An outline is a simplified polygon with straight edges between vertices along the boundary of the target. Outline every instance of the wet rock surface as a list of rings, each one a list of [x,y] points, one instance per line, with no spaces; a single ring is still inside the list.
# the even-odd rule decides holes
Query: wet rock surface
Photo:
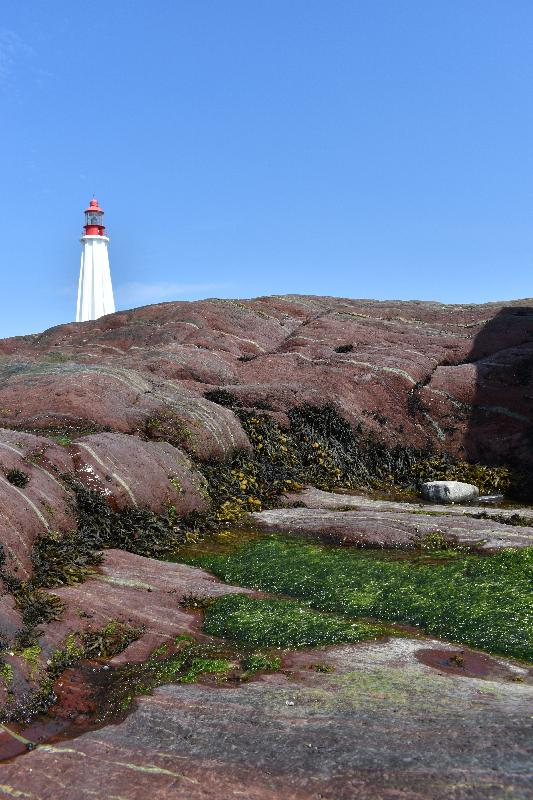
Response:
[[[285,493],[284,498],[285,504],[289,507],[297,505],[309,508],[345,511],[352,510],[398,511],[407,512],[446,515],[474,516],[485,513],[488,517],[497,516],[503,520],[520,518],[533,528],[533,508],[529,507],[494,508],[490,505],[469,504],[461,505],[448,505],[430,504],[411,498],[403,500],[394,500],[350,492],[327,492],[311,486],[299,491]]]
[[[238,687],[168,685],[137,701],[133,712],[122,722],[72,739],[44,744],[2,768],[2,791],[6,796],[31,797],[39,800],[120,797],[136,800],[143,798],[215,798],[241,796],[266,800],[282,797],[313,800],[394,799],[399,797],[440,799],[523,800],[530,798],[528,741],[532,726],[527,706],[533,696],[527,670],[512,662],[493,659],[493,673],[473,675],[467,668],[459,678],[438,664],[427,665],[428,653],[435,653],[434,660],[465,656],[463,651],[432,640],[394,639],[387,642],[307,651],[286,657],[284,674],[268,675]]]
[[[464,545],[480,551],[492,552],[507,547],[533,547],[533,527],[520,527],[486,519],[479,519],[463,514],[444,514],[396,511],[392,509],[382,510],[378,501],[374,510],[367,500],[367,507],[363,510],[334,511],[317,508],[282,508],[249,514],[246,519],[253,527],[266,532],[278,532],[298,536],[313,536],[334,543],[373,547],[417,547],[424,538],[437,534],[451,544]]]

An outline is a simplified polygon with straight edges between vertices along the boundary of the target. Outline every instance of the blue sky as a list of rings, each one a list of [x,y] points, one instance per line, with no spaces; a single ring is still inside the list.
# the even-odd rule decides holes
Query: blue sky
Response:
[[[83,209],[94,191],[107,213],[112,274],[119,308],[165,300],[292,293],[471,302],[533,296],[533,47],[533,4],[528,0],[154,0],[150,3],[127,0],[93,4],[38,0],[3,4],[0,22],[0,216],[4,229],[0,259],[0,336],[30,333],[74,317]]]

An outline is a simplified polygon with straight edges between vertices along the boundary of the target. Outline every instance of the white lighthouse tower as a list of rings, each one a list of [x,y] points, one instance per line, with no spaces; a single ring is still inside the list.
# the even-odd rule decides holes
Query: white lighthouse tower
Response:
[[[84,232],[81,239],[82,246],[81,265],[78,292],[76,321],[79,322],[96,319],[106,314],[115,313],[115,308],[109,264],[108,249],[109,238],[105,234],[105,227],[103,223],[103,211],[94,197],[85,211],[85,221]]]

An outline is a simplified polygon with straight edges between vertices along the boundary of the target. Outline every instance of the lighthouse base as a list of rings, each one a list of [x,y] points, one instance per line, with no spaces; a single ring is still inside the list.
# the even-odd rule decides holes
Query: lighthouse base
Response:
[[[115,307],[110,272],[108,252],[108,237],[96,235],[86,235],[81,238],[82,246],[81,264],[79,281],[76,322],[80,322],[97,319],[101,316],[115,312]]]

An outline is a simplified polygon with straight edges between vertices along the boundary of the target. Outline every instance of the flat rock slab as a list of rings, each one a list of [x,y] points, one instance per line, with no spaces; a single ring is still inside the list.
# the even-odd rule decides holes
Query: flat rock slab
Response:
[[[533,528],[533,507],[498,508],[490,504],[470,504],[462,505],[440,504],[409,501],[401,501],[372,498],[362,494],[328,492],[312,487],[307,487],[301,491],[286,493],[284,498],[288,505],[297,503],[308,508],[338,510],[359,510],[394,511],[419,513],[469,516],[474,517],[479,514],[506,519],[517,515],[531,521]]]
[[[426,536],[437,533],[453,544],[460,544],[489,552],[508,547],[528,547],[533,545],[533,527],[519,527],[488,520],[456,515],[432,515],[421,513],[370,510],[338,511],[310,508],[283,508],[248,514],[246,520],[252,527],[267,532],[278,532],[296,536],[315,536],[334,543],[374,547],[414,547]]]
[[[203,570],[182,564],[163,562],[119,550],[111,549],[104,552],[104,561],[96,576],[80,585],[52,590],[64,601],[66,608],[61,619],[47,624],[42,642],[44,657],[60,645],[70,633],[88,628],[98,629],[115,620],[142,628],[145,633],[114,659],[113,664],[145,659],[153,648],[172,637],[184,633],[198,633],[198,616],[180,606],[180,601],[186,596],[213,597],[234,593],[251,593],[250,590],[225,584]]]
[[[433,651],[436,662],[458,649],[433,640],[393,639],[387,642],[337,647],[294,654],[284,663],[290,674],[273,674],[240,686],[223,688],[204,685],[167,685],[136,701],[134,710],[124,721],[55,745],[42,745],[2,767],[0,795],[38,800],[106,800],[111,797],[122,800],[176,800],[203,800],[242,797],[252,800],[438,800],[527,800],[531,799],[529,743],[532,731],[530,705],[533,695],[525,667],[493,658],[502,676],[478,677],[457,674],[423,663]],[[333,671],[324,675],[312,666],[327,664]]]
[[[67,531],[75,528],[76,524],[71,494],[57,478],[58,464],[68,467],[71,462],[67,453],[50,440],[22,433],[18,435],[14,432],[0,429],[0,540],[6,560],[6,570],[21,580],[27,579],[31,572],[31,549],[36,537],[51,531]],[[26,485],[15,485],[7,478],[13,469],[25,475]]]

